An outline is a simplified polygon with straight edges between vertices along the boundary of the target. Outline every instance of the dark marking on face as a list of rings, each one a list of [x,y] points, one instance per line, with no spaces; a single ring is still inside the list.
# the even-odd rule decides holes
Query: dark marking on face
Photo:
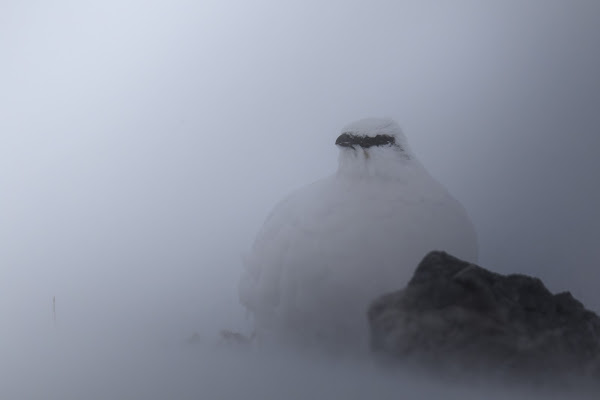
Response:
[[[364,149],[376,146],[380,147],[387,146],[398,146],[396,143],[395,137],[390,135],[380,135],[372,136],[360,135],[356,135],[350,132],[345,132],[340,135],[336,140],[335,144],[342,147],[349,147],[354,148],[358,146]]]

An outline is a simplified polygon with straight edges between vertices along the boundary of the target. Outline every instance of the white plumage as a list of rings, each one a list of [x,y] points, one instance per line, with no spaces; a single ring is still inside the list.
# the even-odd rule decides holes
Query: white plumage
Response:
[[[472,262],[477,262],[477,241],[475,232],[463,207],[435,180],[429,175],[410,150],[405,137],[396,123],[385,119],[365,119],[345,127],[336,143],[340,149],[338,170],[335,174],[300,189],[290,195],[275,207],[257,236],[251,253],[248,257],[239,285],[240,300],[254,316],[257,334],[297,342],[364,348],[367,343],[367,327],[366,310],[370,302],[381,294],[405,287],[416,266],[426,253],[432,250],[443,250]]]

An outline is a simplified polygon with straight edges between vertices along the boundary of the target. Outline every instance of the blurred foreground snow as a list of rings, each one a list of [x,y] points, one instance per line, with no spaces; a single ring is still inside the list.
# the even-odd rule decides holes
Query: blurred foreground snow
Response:
[[[103,341],[86,341],[56,335],[44,341],[18,345],[2,343],[0,399],[86,400],[99,399],[142,399],[146,400],[163,399],[373,399],[468,399],[595,398],[594,394],[552,393],[545,391],[534,393],[492,387],[481,384],[469,387],[451,383],[439,383],[407,371],[386,372],[368,360],[338,361],[298,354],[284,353],[271,354],[248,349],[217,346],[217,338],[204,338],[199,342],[191,344],[185,342],[159,345],[127,341],[118,344],[114,339]]]

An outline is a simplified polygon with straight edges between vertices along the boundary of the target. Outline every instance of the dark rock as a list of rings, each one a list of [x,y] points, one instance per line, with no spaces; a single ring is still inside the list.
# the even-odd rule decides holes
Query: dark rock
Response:
[[[461,260],[443,252],[435,251],[428,254],[418,266],[412,279],[404,290],[385,295],[373,302],[368,311],[372,351],[391,360],[417,361],[420,365],[443,371],[458,371],[520,377],[545,381],[557,376],[587,376],[600,377],[600,320],[597,315],[587,309],[568,292],[552,294],[539,279],[523,275],[501,275]]]

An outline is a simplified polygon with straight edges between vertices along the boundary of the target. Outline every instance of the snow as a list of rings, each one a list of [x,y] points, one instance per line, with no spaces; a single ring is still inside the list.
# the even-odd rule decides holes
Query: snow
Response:
[[[597,392],[584,393],[542,390],[530,390],[494,385],[483,382],[469,382],[469,385],[439,380],[409,369],[385,370],[366,360],[341,362],[295,353],[259,353],[220,348],[208,343],[202,343],[192,346],[182,344],[165,347],[142,346],[129,343],[120,344],[114,343],[98,345],[94,339],[74,342],[57,336],[33,349],[26,349],[26,358],[21,348],[3,354],[3,381],[0,387],[0,399],[65,400],[97,399],[134,400],[242,399],[248,400],[301,399],[396,399],[400,398],[465,400],[484,399],[500,400],[551,399],[596,399]],[[573,388],[581,392],[582,387]]]
[[[344,348],[348,347],[366,349],[367,339],[366,308],[378,295],[404,287],[423,255],[432,250],[443,250],[472,262],[477,262],[477,241],[475,232],[462,205],[449,194],[443,186],[430,176],[413,154],[408,158],[394,146],[364,148],[340,148],[338,172],[294,192],[275,207],[257,236],[251,252],[245,259],[246,266],[239,283],[239,299],[253,313],[257,332],[262,335],[291,341]],[[392,134],[406,143],[404,149],[409,149],[403,134],[395,122],[381,119],[365,119],[347,126],[341,131],[369,135]]]

